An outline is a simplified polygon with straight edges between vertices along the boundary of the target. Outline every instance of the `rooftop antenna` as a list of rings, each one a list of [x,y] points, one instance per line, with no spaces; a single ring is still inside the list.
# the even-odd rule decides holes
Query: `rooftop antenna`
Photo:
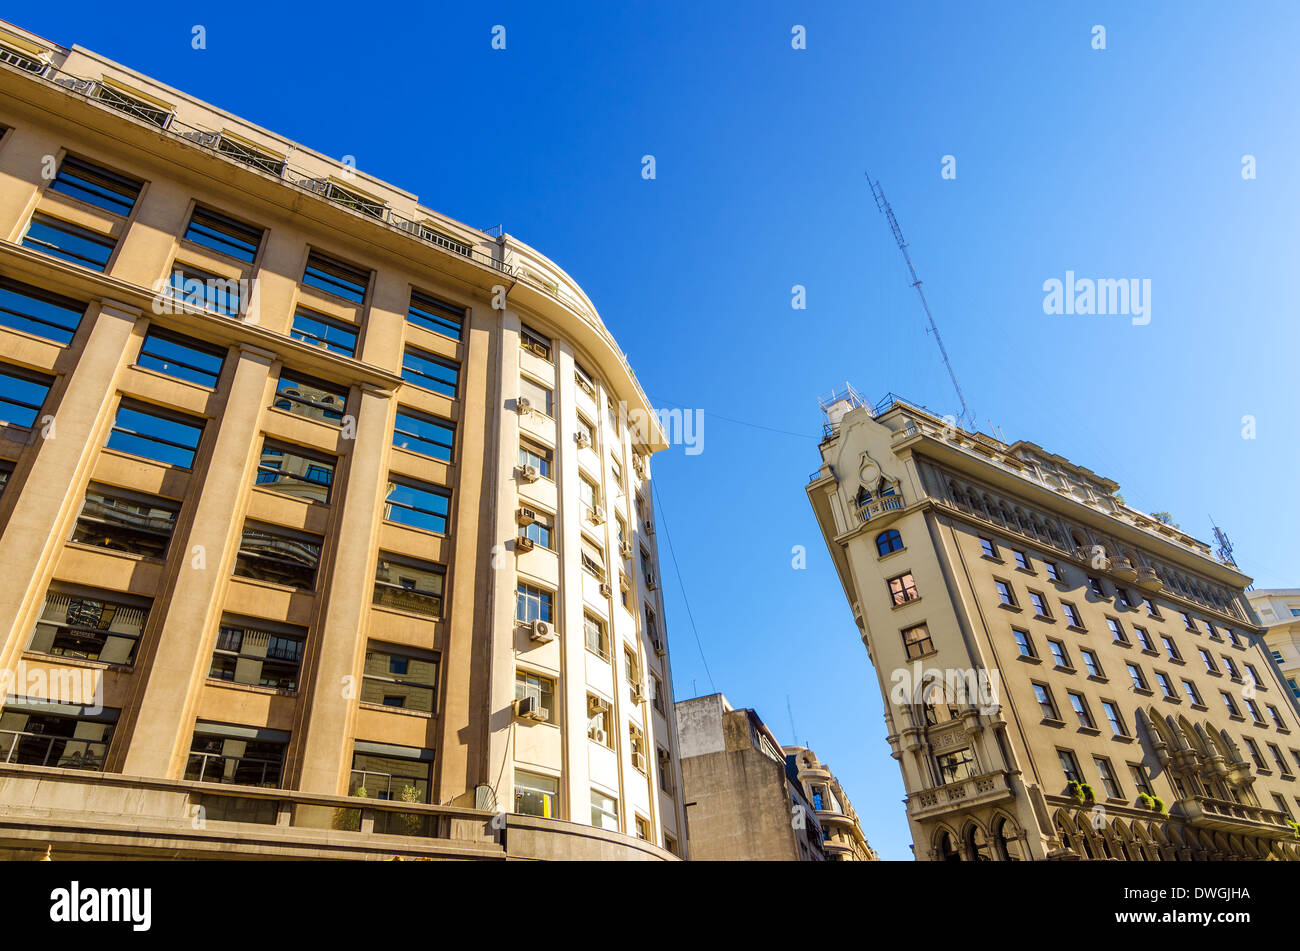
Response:
[[[1215,538],[1219,545],[1218,552],[1220,560],[1229,565],[1236,567],[1236,563],[1233,557],[1233,547],[1228,537],[1214,522],[1212,516],[1210,518]]]
[[[961,412],[957,421],[973,430],[976,428],[976,417],[968,406],[941,338],[940,334],[922,290],[921,283],[907,249],[907,244],[891,207],[878,180],[872,181],[868,172],[866,175],[878,208],[886,216],[898,245],[908,266],[912,282],[918,293],[929,324],[927,332],[933,334],[961,405]]]
[[[787,695],[787,709],[791,727],[793,744],[796,746],[800,746],[795,725],[789,693]]]

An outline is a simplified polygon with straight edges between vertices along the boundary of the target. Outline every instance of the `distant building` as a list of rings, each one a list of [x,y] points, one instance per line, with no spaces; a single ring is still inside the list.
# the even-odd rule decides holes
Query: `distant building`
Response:
[[[1260,589],[1246,592],[1246,596],[1266,629],[1264,635],[1267,646],[1284,677],[1291,692],[1295,697],[1300,698],[1300,589]]]
[[[689,850],[692,859],[722,861],[822,861],[827,857],[823,845],[823,830],[816,811],[801,782],[795,765],[788,760],[774,736],[753,709],[734,709],[721,693],[676,703]]]
[[[824,852],[828,861],[874,861],[880,859],[867,841],[856,812],[842,787],[827,765],[820,762],[812,750],[798,746],[786,746],[784,750],[788,764],[792,765],[812,804],[822,828]]]

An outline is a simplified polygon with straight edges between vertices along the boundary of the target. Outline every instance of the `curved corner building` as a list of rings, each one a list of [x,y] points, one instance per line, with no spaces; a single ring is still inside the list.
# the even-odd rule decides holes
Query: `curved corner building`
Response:
[[[16,27],[0,23],[0,558],[0,667],[6,686],[0,730],[0,855],[123,856],[666,858],[684,854],[684,823],[649,481],[649,456],[664,440],[631,369],[583,291],[553,262],[508,235],[473,230],[421,206],[414,197],[81,48],[62,49]]]

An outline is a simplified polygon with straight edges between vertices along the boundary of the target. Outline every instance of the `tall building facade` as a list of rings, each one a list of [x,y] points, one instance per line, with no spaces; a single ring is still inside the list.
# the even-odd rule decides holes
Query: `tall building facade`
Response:
[[[817,816],[823,835],[823,850],[828,861],[878,861],[878,856],[868,843],[856,811],[840,783],[827,765],[821,762],[812,750],[798,746],[787,746],[782,749],[789,763],[794,769]]]
[[[8,687],[0,729],[0,810],[40,817],[51,782],[70,825],[125,799],[178,851],[210,847],[169,813],[256,817],[228,839],[275,852],[268,826],[309,837],[315,808],[334,830],[457,829],[553,857],[681,856],[685,837],[648,462],[665,441],[631,368],[583,290],[551,260],[513,237],[470,228],[419,204],[416,197],[82,48],[62,49],[15,26],[0,24],[0,559],[0,666]],[[2,842],[45,835],[37,818]],[[104,852],[125,853],[140,842],[117,836]],[[227,787],[259,791],[233,801]]]
[[[1031,442],[1008,443],[958,428],[915,405],[891,397],[871,408],[849,387],[822,401],[828,423],[807,492],[879,683],[889,742],[902,773],[915,856],[924,860],[1300,858],[1292,818],[1300,813],[1300,720],[1244,598],[1249,579],[1189,535],[1125,505],[1114,483]]]
[[[680,701],[676,708],[680,733],[683,788],[692,859],[712,861],[824,861],[827,857],[820,817],[792,759],[788,759],[772,733],[753,709],[735,709],[721,693]]]
[[[1294,697],[1300,699],[1300,589],[1256,589],[1246,592],[1249,601],[1265,628],[1265,641],[1269,651]]]

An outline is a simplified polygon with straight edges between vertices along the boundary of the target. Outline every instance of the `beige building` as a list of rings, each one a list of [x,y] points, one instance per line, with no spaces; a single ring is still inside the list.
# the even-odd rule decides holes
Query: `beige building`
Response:
[[[827,418],[819,469],[806,488],[883,694],[888,737],[907,789],[906,810],[917,859],[1147,858],[1154,859],[1300,858],[1291,819],[1300,813],[1300,720],[1244,598],[1249,578],[1215,558],[1202,542],[1123,504],[1116,484],[1031,442],[1008,443],[954,427],[921,408],[891,396],[873,409],[848,387],[822,401]]]
[[[1247,592],[1247,598],[1265,628],[1265,641],[1273,659],[1278,666],[1293,696],[1300,699],[1300,589],[1254,589]]]
[[[96,855],[460,855],[623,858],[683,856],[685,834],[649,477],[650,457],[665,441],[628,363],[583,290],[552,261],[514,237],[472,229],[419,204],[416,197],[86,50],[59,48],[15,26],[0,24],[0,554],[0,667],[7,687],[0,733],[0,851]]]
[[[734,709],[721,692],[677,703],[683,789],[692,859],[711,861],[825,861],[823,826],[792,760],[786,756],[773,734],[753,709]]]
[[[867,841],[855,809],[841,785],[828,766],[820,761],[812,750],[797,746],[787,746],[782,749],[788,761],[792,764],[822,827],[824,853],[828,861],[873,861],[879,858]]]

